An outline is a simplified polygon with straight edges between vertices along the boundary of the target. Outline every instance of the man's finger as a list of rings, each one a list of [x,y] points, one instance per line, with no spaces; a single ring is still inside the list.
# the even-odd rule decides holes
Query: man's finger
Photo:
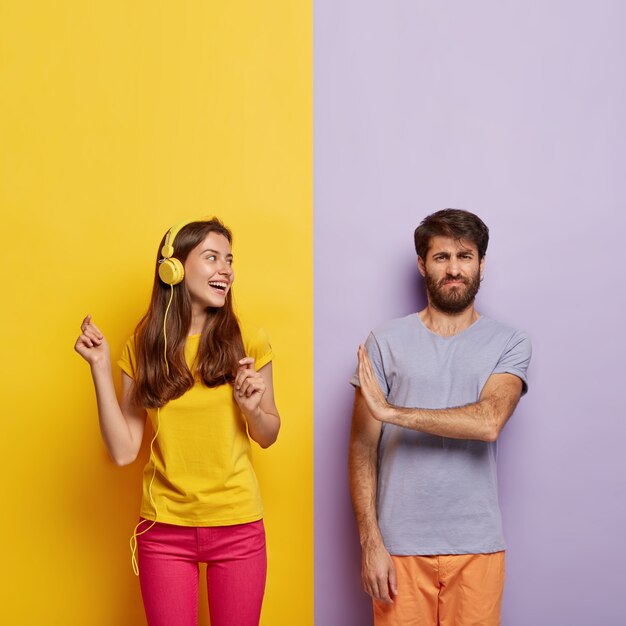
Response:
[[[394,597],[398,595],[397,578],[395,567],[394,565],[391,565],[389,571],[389,585],[391,593]]]
[[[373,367],[369,358],[366,351],[364,349],[363,352],[363,360],[364,368],[366,372],[367,376],[371,378],[373,375]]]
[[[360,370],[362,371],[364,380],[366,384],[371,384],[373,375],[373,369],[367,353],[364,346],[360,346],[359,357],[360,366]]]
[[[388,579],[386,575],[384,575],[379,577],[377,581],[378,593],[378,599],[384,602],[389,603],[392,601],[389,595],[389,590]]]
[[[363,590],[369,595],[371,595],[370,584],[369,586],[369,582],[362,574],[362,582]]]
[[[368,381],[367,378],[367,374],[364,357],[364,347],[361,345],[358,352],[358,364],[359,378],[361,385],[367,385]]]

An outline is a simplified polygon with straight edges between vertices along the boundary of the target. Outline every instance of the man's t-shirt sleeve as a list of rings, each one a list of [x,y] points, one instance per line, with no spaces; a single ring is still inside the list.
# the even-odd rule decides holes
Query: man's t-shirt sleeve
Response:
[[[371,332],[366,341],[365,346],[380,386],[386,397],[389,393],[389,388],[385,374],[381,349],[376,338]],[[350,382],[355,387],[360,387],[360,382],[358,376],[358,366]]]
[[[520,378],[523,384],[522,395],[526,393],[528,389],[527,370],[531,359],[532,349],[530,340],[526,333],[520,331],[516,331],[508,342],[495,368],[492,373],[510,373]]]

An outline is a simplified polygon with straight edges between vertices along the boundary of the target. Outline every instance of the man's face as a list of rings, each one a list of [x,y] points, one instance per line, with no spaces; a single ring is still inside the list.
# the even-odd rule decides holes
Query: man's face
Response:
[[[418,256],[418,263],[419,271],[425,279],[430,304],[439,311],[449,314],[459,314],[472,304],[479,289],[484,260],[479,261],[476,245],[468,240],[437,236],[430,239],[430,246],[425,260]]]

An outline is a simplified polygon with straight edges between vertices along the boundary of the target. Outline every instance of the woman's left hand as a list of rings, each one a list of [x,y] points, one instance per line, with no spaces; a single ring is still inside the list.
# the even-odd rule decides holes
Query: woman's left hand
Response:
[[[251,414],[257,411],[266,388],[265,381],[260,373],[255,371],[254,365],[255,361],[253,357],[245,357],[239,361],[239,366],[234,384],[234,398],[241,410],[246,414]]]

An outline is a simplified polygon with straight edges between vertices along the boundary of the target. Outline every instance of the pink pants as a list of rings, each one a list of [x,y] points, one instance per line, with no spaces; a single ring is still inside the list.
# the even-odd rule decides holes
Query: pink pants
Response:
[[[264,523],[260,520],[252,523],[217,527],[188,527],[157,523],[144,534],[138,536],[138,559],[141,590],[147,619],[149,626],[197,626],[199,562],[207,562],[207,585],[210,617],[212,626],[258,626],[266,579],[266,562]]]

